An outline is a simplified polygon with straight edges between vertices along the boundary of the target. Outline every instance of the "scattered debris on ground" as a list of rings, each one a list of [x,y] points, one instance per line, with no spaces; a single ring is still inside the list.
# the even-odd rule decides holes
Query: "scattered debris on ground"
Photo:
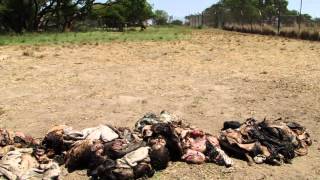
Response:
[[[15,179],[52,179],[61,177],[61,171],[59,166],[63,165],[71,172],[78,170],[87,170],[87,175],[94,179],[135,179],[152,177],[156,171],[166,169],[170,161],[182,161],[193,164],[212,163],[228,167],[233,166],[234,162],[229,156],[243,158],[247,158],[250,164],[255,163],[268,163],[274,165],[280,165],[284,162],[289,164],[294,157],[308,154],[307,147],[312,144],[310,136],[304,127],[295,122],[269,121],[265,120],[260,123],[254,119],[249,119],[242,123],[235,121],[224,122],[224,127],[219,136],[212,135],[190,125],[184,123],[163,110],[159,116],[153,113],[149,113],[142,117],[136,124],[134,130],[122,127],[113,127],[109,125],[101,125],[79,131],[65,125],[53,127],[40,141],[20,132],[16,132],[0,129],[0,178]]]

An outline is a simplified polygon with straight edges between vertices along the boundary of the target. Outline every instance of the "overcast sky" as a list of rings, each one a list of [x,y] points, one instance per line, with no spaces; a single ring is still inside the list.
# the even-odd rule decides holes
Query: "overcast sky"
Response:
[[[201,12],[206,8],[217,2],[217,0],[147,0],[153,5],[154,9],[159,9],[167,11],[169,14],[175,16],[173,17],[181,18],[185,17],[185,16],[193,13],[197,13]],[[320,17],[320,0],[303,0],[303,13],[308,13],[312,15],[314,17]],[[300,6],[300,0],[289,0],[289,9],[293,9],[298,10]]]

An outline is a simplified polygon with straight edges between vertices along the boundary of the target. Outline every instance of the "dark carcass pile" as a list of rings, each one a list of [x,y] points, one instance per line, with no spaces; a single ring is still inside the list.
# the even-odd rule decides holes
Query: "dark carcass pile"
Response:
[[[289,122],[285,123],[279,120],[273,121],[264,120],[260,123],[254,119],[248,119],[243,124],[233,121],[225,122],[219,139],[220,143],[224,150],[230,154],[242,157],[247,159],[250,165],[254,163],[260,164],[261,163],[266,163],[274,165],[279,165],[282,163],[290,163],[293,158],[297,156],[302,156],[308,153],[307,149],[312,143],[310,136],[306,129],[299,124],[294,122]]]
[[[165,169],[170,161],[182,161],[195,164],[210,162],[229,167],[233,165],[233,161],[227,154],[248,158],[251,162],[277,164],[284,162],[288,162],[297,155],[307,155],[307,146],[311,144],[310,136],[303,127],[296,123],[270,122],[266,121],[258,122],[253,119],[248,120],[242,124],[238,122],[226,122],[220,136],[215,136],[177,120],[164,110],[159,116],[149,112],[137,122],[134,129],[113,127],[108,125],[103,125],[78,131],[68,126],[63,125],[54,127],[46,134],[44,138],[38,141],[21,133],[15,133],[0,129],[0,176],[9,179],[58,179],[61,172],[59,166],[63,165],[71,172],[86,169],[88,175],[93,179],[134,179],[152,177],[155,171]]]

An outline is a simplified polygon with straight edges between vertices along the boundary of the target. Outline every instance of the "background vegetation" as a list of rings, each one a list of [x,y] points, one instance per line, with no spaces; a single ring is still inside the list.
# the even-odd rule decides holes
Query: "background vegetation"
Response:
[[[277,35],[294,38],[298,38],[310,40],[320,40],[320,18],[313,18],[308,14],[303,14],[295,10],[288,10],[288,0],[220,0],[219,2],[206,9],[202,14],[186,16],[191,26],[198,27],[206,26],[222,28],[226,30],[238,31],[246,33],[251,33],[269,35]]]
[[[122,31],[126,28],[133,27],[140,27],[142,30],[146,28],[148,21],[152,19],[155,24],[167,24],[169,15],[164,11],[159,10],[153,11],[151,5],[145,0],[108,0],[104,3],[99,3],[94,0],[0,0],[0,32],[6,33],[11,32],[19,33],[32,32],[53,32],[86,31],[90,28],[99,28],[105,30]]]
[[[129,31],[123,32],[111,32],[103,31],[77,32],[53,33],[54,32],[38,33],[26,33],[22,35],[10,34],[0,36],[0,45],[12,45],[35,44],[50,44],[73,43],[94,43],[116,41],[160,41],[181,40],[189,38],[189,36],[191,29],[186,27],[178,26],[173,26],[171,27],[155,27],[149,28],[143,32],[133,29]]]
[[[319,19],[314,19],[308,14],[301,14],[297,11],[288,9],[288,0],[222,0],[217,3],[206,9],[203,13],[205,15],[212,18],[212,20],[217,23],[212,25],[217,26],[222,25],[227,23],[248,24],[277,24],[279,18],[282,25],[292,25],[295,23],[303,22],[305,24],[319,21]]]
[[[163,26],[168,25],[180,26],[184,23],[179,20],[172,20],[168,13],[162,10],[154,10],[147,0],[107,0],[103,3],[92,0],[0,0],[0,33],[3,34],[0,38],[0,44],[39,43],[53,42],[58,43],[62,42],[103,41],[118,40],[173,39],[178,36],[170,36],[178,32],[182,29],[171,30],[164,34],[158,32],[165,32],[159,29],[157,33],[153,28],[144,35],[138,32],[129,32],[121,34],[115,32],[135,31],[139,28],[144,31],[150,24]],[[299,38],[311,40],[320,40],[320,19],[313,18],[308,14],[301,14],[297,11],[288,9],[288,0],[221,0],[206,9],[202,14],[192,15],[186,17],[191,25],[196,22],[194,26],[200,28],[204,26],[217,27],[227,30],[268,35],[279,35],[287,37]],[[14,36],[14,34],[25,34],[25,36]],[[74,33],[58,34],[60,32],[72,32]],[[103,31],[111,31],[115,33],[106,33]]]

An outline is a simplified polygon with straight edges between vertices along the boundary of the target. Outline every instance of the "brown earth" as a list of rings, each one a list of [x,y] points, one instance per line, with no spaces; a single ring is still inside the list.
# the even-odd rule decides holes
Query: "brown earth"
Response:
[[[247,166],[246,162],[237,159],[235,168],[229,169],[212,164],[200,165],[189,165],[182,163],[174,163],[166,170],[155,175],[154,179],[320,179],[320,152],[319,148],[320,130],[320,43],[256,35],[251,35],[213,30],[194,31],[191,39],[182,41],[160,42],[118,42],[102,44],[37,46],[0,46],[0,127],[23,131],[41,138],[51,126],[64,123],[79,128],[90,127],[103,123],[132,127],[137,119],[147,112],[152,111],[159,112],[164,109],[176,114],[187,121],[216,135],[225,120],[243,120],[249,117],[264,118],[288,118],[303,124],[310,130],[315,141],[307,156],[297,158],[290,164],[277,167],[262,165]],[[84,172],[78,172],[65,176],[66,179],[87,179]]]

